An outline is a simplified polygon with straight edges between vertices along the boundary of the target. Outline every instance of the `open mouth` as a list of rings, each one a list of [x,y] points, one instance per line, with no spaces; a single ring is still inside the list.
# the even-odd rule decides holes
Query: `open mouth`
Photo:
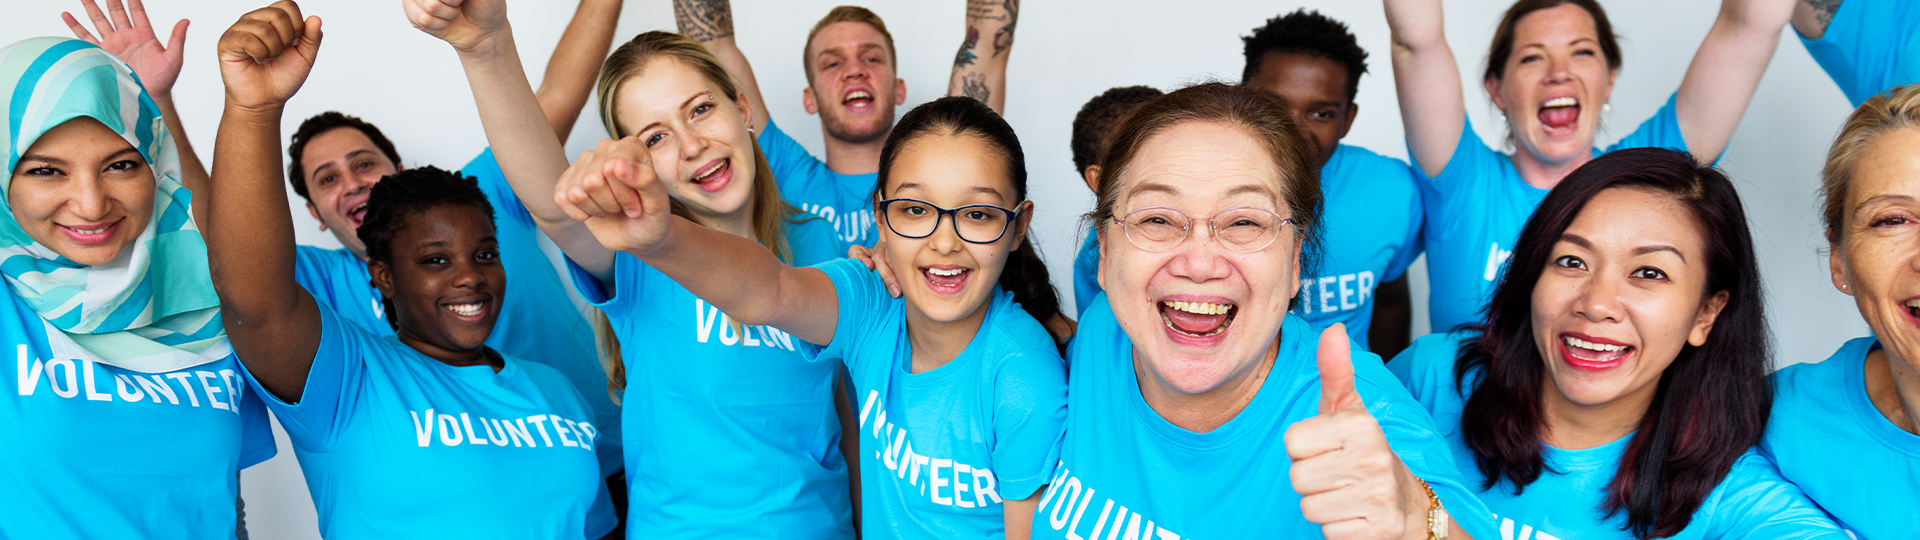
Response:
[[[940,294],[957,294],[962,290],[971,277],[972,269],[954,266],[921,267],[922,278],[934,292]]]
[[[103,243],[112,238],[119,225],[124,221],[124,217],[108,223],[85,227],[79,227],[56,224],[69,239],[80,244],[87,245]]]
[[[732,178],[731,171],[730,158],[722,158],[710,162],[708,166],[696,172],[689,182],[702,190],[710,193],[717,192],[727,186]]]
[[[356,229],[363,224],[367,213],[368,205],[366,202],[362,202],[349,209],[346,215],[350,222]]]
[[[1570,96],[1563,96],[1548,100],[1541,105],[1537,113],[1537,118],[1547,131],[1554,134],[1561,134],[1571,131],[1577,123],[1581,110],[1578,100]]]
[[[1636,349],[1631,346],[1615,342],[1602,342],[1596,338],[1586,339],[1563,334],[1561,337],[1563,353],[1570,364],[1577,368],[1592,371],[1603,370],[1619,365],[1620,361],[1629,356]]]
[[[458,319],[468,322],[480,322],[486,314],[491,303],[491,299],[480,299],[475,301],[465,302],[451,302],[441,304],[441,308]]]
[[[1161,301],[1158,307],[1164,324],[1170,329],[1180,334],[1191,337],[1209,337],[1221,334],[1231,325],[1238,308],[1232,304],[1192,301]]]
[[[849,109],[858,110],[867,110],[872,108],[875,100],[871,93],[862,89],[855,89],[847,93],[843,98],[842,105]]]

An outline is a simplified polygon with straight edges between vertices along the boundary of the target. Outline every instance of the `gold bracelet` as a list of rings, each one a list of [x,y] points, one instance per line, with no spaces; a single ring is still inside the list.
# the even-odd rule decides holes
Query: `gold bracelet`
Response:
[[[1449,533],[1449,516],[1444,510],[1442,503],[1429,483],[1422,479],[1415,477],[1422,487],[1430,502],[1430,506],[1427,515],[1427,540],[1447,540]]]

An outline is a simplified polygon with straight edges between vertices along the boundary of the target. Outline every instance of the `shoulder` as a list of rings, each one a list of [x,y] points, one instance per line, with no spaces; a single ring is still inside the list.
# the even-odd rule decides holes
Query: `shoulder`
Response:
[[[1777,393],[1776,402],[1783,403],[1799,399],[1814,399],[1824,401],[1831,398],[1832,391],[1843,384],[1851,370],[1862,366],[1867,355],[1877,343],[1877,338],[1870,336],[1849,340],[1825,360],[1817,363],[1802,363],[1788,366],[1773,373]]]

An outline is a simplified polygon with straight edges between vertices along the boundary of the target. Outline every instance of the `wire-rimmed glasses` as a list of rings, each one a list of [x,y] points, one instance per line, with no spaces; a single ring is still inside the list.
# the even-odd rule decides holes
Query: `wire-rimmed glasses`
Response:
[[[1282,217],[1274,211],[1253,207],[1236,207],[1225,209],[1209,218],[1201,219],[1169,207],[1153,206],[1138,209],[1114,220],[1122,229],[1129,242],[1146,252],[1157,253],[1168,251],[1182,244],[1191,233],[1193,223],[1201,221],[1207,222],[1213,237],[1229,250],[1242,253],[1260,252],[1278,239],[1284,227],[1293,223],[1292,219]]]

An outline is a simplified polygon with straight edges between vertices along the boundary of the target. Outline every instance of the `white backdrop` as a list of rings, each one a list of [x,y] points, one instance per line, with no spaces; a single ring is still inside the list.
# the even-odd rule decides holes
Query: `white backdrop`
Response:
[[[1068,143],[1072,117],[1086,100],[1110,87],[1144,83],[1165,89],[1206,79],[1238,80],[1242,65],[1240,36],[1275,15],[1308,6],[1349,24],[1372,57],[1358,97],[1362,113],[1346,142],[1404,159],[1406,153],[1392,84],[1386,27],[1379,3],[1368,0],[1172,3],[1135,0],[1029,1],[1023,11],[1009,76],[1007,118],[1023,138],[1038,209],[1034,233],[1064,298],[1071,298],[1071,260],[1092,198],[1072,168]],[[1822,360],[1845,340],[1867,332],[1849,298],[1833,290],[1827,277],[1813,189],[1826,148],[1851,107],[1788,29],[1742,127],[1722,161],[1744,196],[1766,278],[1779,365]],[[407,164],[459,168],[486,145],[463,74],[448,46],[409,27],[396,0],[309,0],[302,8],[325,19],[326,36],[315,72],[287,110],[287,134],[307,115],[338,109],[377,124],[396,143]],[[1615,0],[1607,5],[1622,41],[1624,65],[1601,142],[1612,142],[1645,119],[1674,91],[1716,12],[1718,1]],[[739,41],[753,63],[774,118],[817,155],[823,155],[818,124],[799,105],[805,81],[798,60],[807,29],[838,0],[736,0],[734,8]],[[203,160],[211,160],[222,95],[212,46],[227,25],[266,0],[148,0],[154,23],[164,31],[180,18],[192,19],[185,67],[174,97]],[[963,33],[962,0],[874,0],[864,3],[884,17],[895,36],[909,93],[907,108],[944,94],[951,58]],[[242,474],[251,530],[257,538],[318,538],[313,509],[287,439],[279,434],[280,456]],[[1486,141],[1505,140],[1477,83],[1491,30],[1508,1],[1454,0],[1448,3],[1448,34],[1461,63],[1471,117]],[[527,69],[537,79],[575,4],[567,0],[521,0],[510,11]],[[76,0],[22,0],[0,9],[0,43],[38,35],[68,35],[58,15],[63,9],[85,18]],[[670,2],[628,0],[615,41],[650,29],[673,29]],[[566,147],[571,155],[592,147],[604,134],[590,103]],[[337,246],[298,206],[293,209],[301,243]],[[1415,330],[1426,331],[1424,262],[1414,268]]]

